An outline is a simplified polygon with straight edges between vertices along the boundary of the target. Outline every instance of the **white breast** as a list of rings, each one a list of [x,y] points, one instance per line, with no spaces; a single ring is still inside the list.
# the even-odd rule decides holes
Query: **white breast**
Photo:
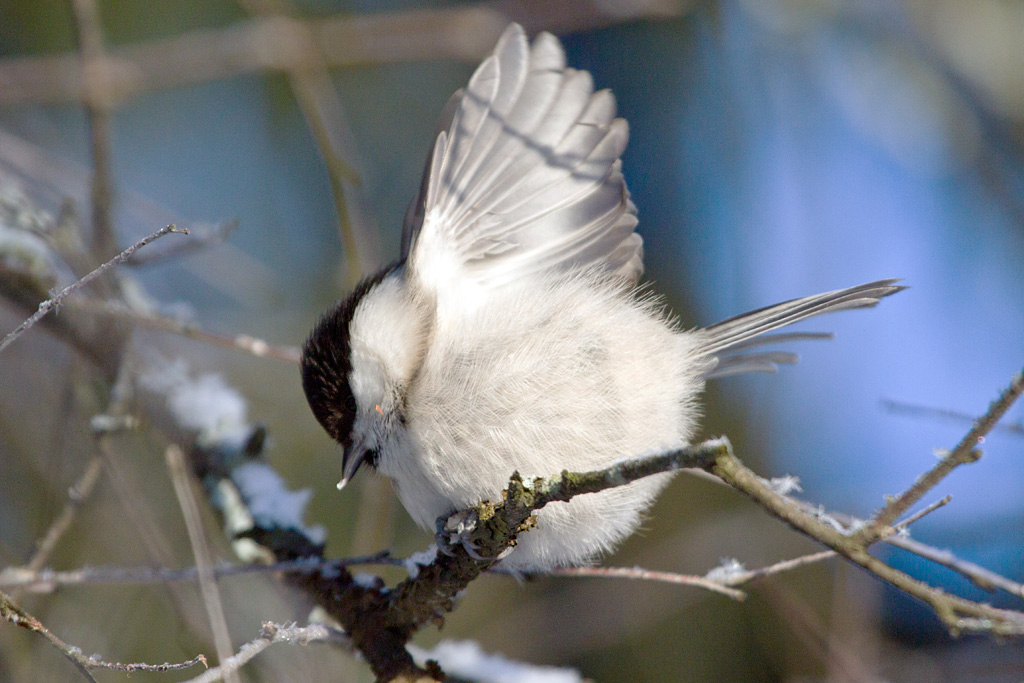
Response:
[[[690,438],[697,418],[696,397],[703,385],[693,337],[676,331],[651,300],[638,300],[628,289],[596,274],[538,278],[493,293],[488,305],[468,315],[447,317],[440,310],[422,364],[408,392],[405,437],[381,454],[379,470],[394,480],[405,507],[421,526],[432,530],[437,517],[488,499],[496,500],[514,470],[525,476],[554,475],[563,469],[590,470],[658,448],[683,444]],[[525,534],[504,565],[529,570],[585,562],[635,530],[643,512],[668,479],[662,476],[550,506],[540,512],[538,527]]]

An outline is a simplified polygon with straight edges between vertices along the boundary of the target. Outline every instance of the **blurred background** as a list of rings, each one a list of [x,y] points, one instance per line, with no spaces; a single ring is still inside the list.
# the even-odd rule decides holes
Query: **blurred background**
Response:
[[[571,66],[592,71],[597,87],[612,88],[632,133],[623,164],[646,245],[647,278],[687,326],[704,325],[761,305],[886,277],[902,277],[911,288],[874,309],[827,317],[807,329],[836,332],[836,340],[803,344],[800,364],[770,376],[737,376],[709,386],[703,436],[728,434],[741,458],[765,476],[797,475],[807,500],[864,517],[934,464],[934,449],[953,447],[971,423],[917,408],[979,415],[1022,365],[1024,341],[1024,4],[1014,1],[682,0],[470,3],[219,0],[97,0],[103,51],[115,60],[104,85],[85,92],[111,108],[109,153],[116,235],[122,247],[170,222],[199,229],[238,220],[225,240],[187,257],[131,271],[158,309],[219,333],[252,335],[278,345],[299,345],[319,315],[365,274],[397,255],[402,217],[415,190],[441,109],[511,19],[562,36]],[[515,659],[574,667],[596,681],[1019,681],[1024,675],[1024,646],[981,639],[951,640],[928,610],[835,559],[759,583],[744,604],[690,588],[617,580],[484,578],[473,584],[441,633],[427,628],[417,642],[469,638]],[[88,224],[92,145],[81,85],[74,3],[58,0],[4,0],[0,5],[0,183],[19,185],[32,203],[56,215],[68,199],[80,221]],[[105,406],[95,369],[40,327],[0,356],[0,567],[25,564],[93,453],[87,421]],[[339,495],[340,452],[315,423],[302,396],[296,366],[158,333],[140,332],[133,347],[185,359],[194,372],[216,372],[247,398],[249,418],[267,425],[270,461],[292,487],[313,492],[305,520],[327,529],[329,557],[393,548],[399,555],[425,548],[431,538],[411,523],[385,482],[364,475]],[[54,569],[194,562],[157,442],[143,434],[121,443],[122,469],[104,474],[47,564]],[[810,552],[816,547],[722,487],[681,475],[659,500],[643,530],[604,563],[701,574],[733,556],[751,568]],[[22,604],[68,642],[116,660],[162,662],[211,652],[196,586],[74,586],[50,595],[22,595]],[[1024,408],[1017,406],[986,442],[981,463],[956,471],[927,501],[949,493],[954,502],[913,526],[914,538],[1024,580]],[[371,680],[365,667],[331,648],[282,647],[243,670],[244,681]],[[306,619],[285,590],[269,578],[221,581],[235,646],[256,636],[262,620]],[[0,623],[0,681],[73,680],[72,667],[38,638]],[[878,548],[893,565],[966,596],[1020,609],[1020,602],[993,595],[912,556]],[[4,334],[25,318],[24,310],[3,303],[0,314]],[[186,674],[133,674],[134,680],[184,680]]]

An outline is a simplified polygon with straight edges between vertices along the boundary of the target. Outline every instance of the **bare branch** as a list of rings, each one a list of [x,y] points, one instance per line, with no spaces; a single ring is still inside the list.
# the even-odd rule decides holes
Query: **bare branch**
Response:
[[[519,533],[527,532],[534,522],[533,513],[550,503],[567,501],[576,496],[622,485],[656,473],[694,467],[709,467],[716,459],[732,450],[726,438],[720,438],[676,450],[622,460],[606,469],[580,473],[563,472],[550,478],[537,477],[524,481],[518,473],[514,473],[499,503],[485,502],[473,508],[480,520],[467,539],[461,539],[461,545],[450,546],[451,554],[440,555],[435,562],[421,570],[416,578],[404,581],[388,594],[386,622],[392,628],[412,631],[451,609],[454,597],[482,572],[494,565],[514,542]],[[441,532],[438,544],[447,546],[450,542]],[[474,548],[472,553],[467,552],[467,546]]]
[[[25,567],[31,572],[38,571],[45,565],[59,541],[70,527],[81,505],[89,498],[99,479],[102,467],[102,456],[97,453],[92,456],[83,474],[68,492],[68,499],[63,508],[39,542],[36,552]],[[108,413],[112,416],[123,416],[124,408],[130,385],[130,364],[122,363],[120,367],[111,392],[111,399],[108,406]]]
[[[107,73],[103,67],[103,44],[102,29],[96,0],[72,0],[81,57],[82,91],[89,129],[93,166],[91,189],[92,219],[92,253],[96,261],[105,261],[117,253],[117,243],[113,228],[111,207],[113,191],[111,164],[111,133],[110,118],[112,105],[105,80]]]
[[[726,437],[718,437],[699,444],[665,452],[655,452],[637,457],[624,459],[605,469],[579,473],[564,471],[559,475],[547,478],[539,477],[525,483],[517,473],[513,475],[505,504],[522,506],[527,515],[552,502],[565,502],[578,495],[596,492],[617,486],[621,486],[654,474],[690,468],[708,469],[719,457],[732,452],[731,445]]]
[[[283,642],[304,645],[319,642],[326,642],[350,646],[347,637],[341,632],[321,624],[313,624],[303,627],[294,625],[286,626],[264,621],[260,636],[242,646],[237,653],[223,660],[219,666],[210,669],[199,676],[189,680],[185,683],[210,683],[234,676],[239,669],[262,652],[272,644]]]
[[[362,183],[357,171],[345,161],[339,136],[352,139],[342,104],[331,82],[323,51],[319,47],[314,34],[308,30],[301,37],[303,45],[309,48],[308,61],[302,65],[287,70],[290,86],[325,163],[334,201],[339,230],[347,263],[347,274],[353,284],[367,271],[377,266],[373,259],[363,259],[359,246],[368,244],[368,234],[357,234],[357,222],[353,221],[349,206],[347,184],[357,187]],[[242,0],[241,5],[251,13],[272,16],[291,9],[284,0]],[[307,28],[308,24],[295,24],[297,29]]]
[[[48,642],[62,653],[90,683],[96,683],[95,679],[89,672],[80,652],[69,646],[49,630],[33,616],[20,608],[7,593],[0,592],[0,617],[13,624],[42,635]]]
[[[159,263],[182,257],[225,242],[240,223],[236,218],[211,225],[192,223],[188,229],[193,238],[184,242],[179,242],[165,248],[149,250],[137,253],[126,262],[125,266],[147,266],[154,263]]]
[[[172,444],[166,448],[166,461],[173,485],[185,522],[197,567],[200,589],[213,633],[218,662],[222,663],[232,656],[233,649],[220,594],[212,569],[212,558],[204,534],[199,509],[191,487],[183,451],[176,445]],[[225,674],[229,683],[238,683],[238,679],[232,669]]]
[[[915,417],[934,418],[961,423],[973,423],[977,417],[967,413],[941,408],[936,408],[888,399],[881,400],[883,408],[893,413]],[[995,425],[992,430],[1012,433],[1018,435],[1024,435],[1024,421],[1019,420],[1012,422],[1002,422]]]
[[[1024,599],[1024,585],[971,562],[964,560],[947,550],[941,550],[909,538],[897,536],[885,540],[889,544],[912,553],[953,570],[972,581],[976,585],[985,590],[1001,590]]]
[[[64,655],[89,682],[96,683],[96,679],[90,674],[89,669],[107,669],[125,672],[146,671],[160,672],[185,669],[201,663],[206,666],[206,657],[201,654],[186,662],[157,664],[109,662],[95,656],[85,657],[78,648],[68,645],[34,617],[21,608],[6,594],[0,591],[0,617],[13,624],[39,634]]]
[[[61,586],[92,584],[144,584],[184,582],[193,582],[199,580],[199,570],[195,567],[176,569],[148,567],[89,567],[67,571],[36,570],[25,567],[10,567],[0,571],[0,589],[20,589],[35,592],[51,592]],[[306,574],[335,571],[340,568],[365,565],[403,566],[403,560],[391,557],[387,551],[373,555],[329,560],[313,557],[278,562],[266,565],[256,564],[222,565],[210,567],[214,577],[221,578],[245,575],[287,573]]]
[[[349,183],[360,183],[359,178],[355,171],[345,163],[331,137],[331,125],[329,117],[335,126],[342,121],[341,105],[325,70],[321,68],[315,71],[296,71],[291,73],[289,79],[293,91],[326,165],[347,264],[347,271],[350,280],[362,278],[365,269],[361,262],[355,226],[351,219],[345,185]],[[334,112],[332,117],[327,112]]]
[[[724,572],[720,566],[708,573],[707,577],[713,577],[722,584],[732,586],[744,584],[822,561],[837,556],[835,551],[829,550],[810,554],[783,561],[754,570],[747,570],[740,567],[730,568]]]
[[[106,271],[130,258],[136,250],[165,235],[171,233],[189,234],[187,229],[179,229],[172,225],[168,225],[127,248],[115,257],[104,263],[80,279],[60,291],[57,295],[40,303],[36,312],[14,330],[5,336],[0,343],[0,353],[8,346],[45,316],[49,311],[60,305],[67,296],[101,276]]]
[[[82,502],[89,497],[99,478],[102,466],[102,458],[98,455],[93,455],[90,459],[85,470],[81,476],[68,492],[68,498],[63,508],[40,540],[36,551],[25,567],[31,571],[37,571],[44,567],[60,539],[70,526]]]
[[[102,73],[107,96],[111,102],[158,90],[163,90],[267,70],[290,71],[321,62],[332,67],[442,59],[457,59],[475,63],[488,54],[507,23],[518,20],[529,31],[575,32],[643,18],[670,18],[684,15],[692,4],[678,0],[638,3],[567,0],[497,1],[458,7],[373,14],[357,16],[346,15],[306,21],[279,16],[250,19],[225,28],[201,30],[175,37],[144,42],[109,50],[95,68]],[[0,59],[0,105],[35,103],[80,103],[84,91],[78,55],[68,54],[56,56]]]
[[[932,489],[954,469],[960,465],[975,462],[980,458],[981,454],[976,448],[989,432],[1024,391],[1024,369],[1013,377],[1009,385],[996,400],[991,403],[987,412],[975,422],[973,426],[956,447],[942,458],[933,468],[921,476],[912,486],[899,496],[891,500],[857,535],[860,541],[869,543],[878,537],[879,530],[889,525],[904,513],[926,493]]]
[[[783,561],[754,570],[746,570],[740,565],[715,568],[704,577],[728,586],[735,586],[775,575],[837,556],[837,551],[827,550]],[[894,526],[887,529],[881,539],[896,545],[900,537],[899,532],[922,518],[947,504],[952,499],[948,496],[930,505]],[[851,520],[848,526],[861,525],[860,520]]]
[[[1024,636],[1024,613],[999,609],[951,595],[914,578],[888,565],[868,553],[869,542],[861,541],[858,534],[849,535],[807,513],[802,506],[777,493],[763,480],[744,466],[730,453],[716,459],[711,471],[755,501],[771,514],[784,521],[795,529],[815,539],[901,590],[927,603],[936,613],[950,631],[955,634],[966,631],[983,631],[999,635]]]
[[[698,587],[724,595],[738,601],[746,600],[746,594],[742,591],[727,587],[720,582],[704,577],[674,573],[648,570],[638,567],[631,568],[613,567],[579,567],[577,568],[560,568],[552,570],[549,574],[556,576],[576,577],[617,578],[660,582]]]

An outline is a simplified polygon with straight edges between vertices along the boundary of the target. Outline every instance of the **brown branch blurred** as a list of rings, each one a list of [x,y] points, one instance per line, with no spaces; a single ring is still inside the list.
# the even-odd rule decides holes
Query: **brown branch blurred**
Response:
[[[102,29],[96,0],[72,0],[81,59],[81,92],[89,129],[93,168],[91,185],[92,229],[91,253],[96,262],[106,261],[117,253],[117,242],[112,221],[113,186],[111,163],[111,119],[112,102],[108,95],[109,89],[106,82],[107,73],[103,66],[103,40]]]
[[[32,571],[37,571],[43,569],[60,539],[70,527],[79,508],[90,495],[98,480],[102,465],[101,458],[97,455],[93,455],[90,459],[83,474],[70,489],[66,503],[38,543],[36,551],[24,568]]]
[[[341,102],[331,83],[324,54],[320,49],[315,36],[304,23],[295,23],[296,35],[303,45],[307,55],[301,66],[285,69],[289,84],[325,163],[335,205],[335,210],[348,267],[347,273],[350,284],[354,285],[369,269],[377,267],[376,258],[361,260],[361,244],[369,251],[370,236],[363,231],[359,235],[350,213],[346,186],[358,186],[361,182],[359,175],[344,159],[338,138],[342,131],[348,131],[348,125]],[[281,18],[289,9],[283,0],[240,0],[240,4],[252,14]]]
[[[880,404],[887,410],[895,414],[921,418],[938,419],[952,422],[969,424],[975,422],[976,416],[964,412],[943,408],[938,408],[889,399],[883,399]],[[991,431],[1007,432],[1017,435],[1024,435],[1024,421],[1018,420],[1011,422],[1002,421],[995,425]],[[1024,219],[1020,222],[1024,226]]]
[[[257,357],[263,357],[297,364],[300,358],[300,351],[297,347],[273,345],[263,340],[246,335],[227,335],[204,330],[194,323],[179,320],[150,311],[139,311],[117,300],[105,300],[89,297],[73,297],[67,301],[66,306],[100,317],[111,317],[143,327],[201,341],[214,346],[242,351]]]
[[[165,451],[168,472],[185,522],[190,543],[196,563],[199,585],[214,640],[218,663],[222,664],[232,656],[233,650],[222,600],[212,569],[212,556],[206,540],[199,508],[192,489],[192,479],[189,474],[184,454],[179,446],[171,444]],[[226,683],[240,683],[235,671],[228,670],[225,675]]]
[[[110,49],[92,65],[97,81],[103,84],[103,97],[108,105],[145,93],[264,71],[300,72],[321,66],[336,67],[450,58],[474,63],[487,54],[509,22],[518,21],[529,31],[550,30],[556,32],[579,31],[648,18],[670,18],[684,15],[692,3],[685,0],[659,0],[645,3],[556,0],[501,0],[459,7],[302,20],[279,16],[253,18],[222,29],[212,29]],[[0,105],[81,103],[88,98],[77,54],[0,59]]]

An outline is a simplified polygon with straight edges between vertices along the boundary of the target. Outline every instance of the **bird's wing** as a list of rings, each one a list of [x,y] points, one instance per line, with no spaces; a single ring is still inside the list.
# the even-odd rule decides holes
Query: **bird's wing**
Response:
[[[752,311],[725,320],[700,331],[702,352],[714,361],[703,374],[706,379],[747,372],[774,371],[777,365],[796,362],[796,355],[784,352],[758,351],[750,352],[751,348],[795,340],[828,338],[832,335],[813,333],[792,333],[766,334],[772,331],[817,315],[843,310],[875,306],[882,298],[907,288],[897,284],[898,278],[872,282],[844,289],[792,300]]]
[[[615,117],[615,99],[609,91],[594,92],[589,73],[566,68],[563,49],[556,37],[542,32],[530,47],[521,26],[513,24],[502,35],[493,53],[477,68],[466,89],[454,96],[425,171],[419,194],[408,212],[402,243],[408,272],[417,285],[440,297],[473,289],[484,291],[525,277],[577,268],[595,268],[635,282],[642,272],[642,240],[634,231],[637,221],[620,168],[620,158],[629,137],[626,121]]]

